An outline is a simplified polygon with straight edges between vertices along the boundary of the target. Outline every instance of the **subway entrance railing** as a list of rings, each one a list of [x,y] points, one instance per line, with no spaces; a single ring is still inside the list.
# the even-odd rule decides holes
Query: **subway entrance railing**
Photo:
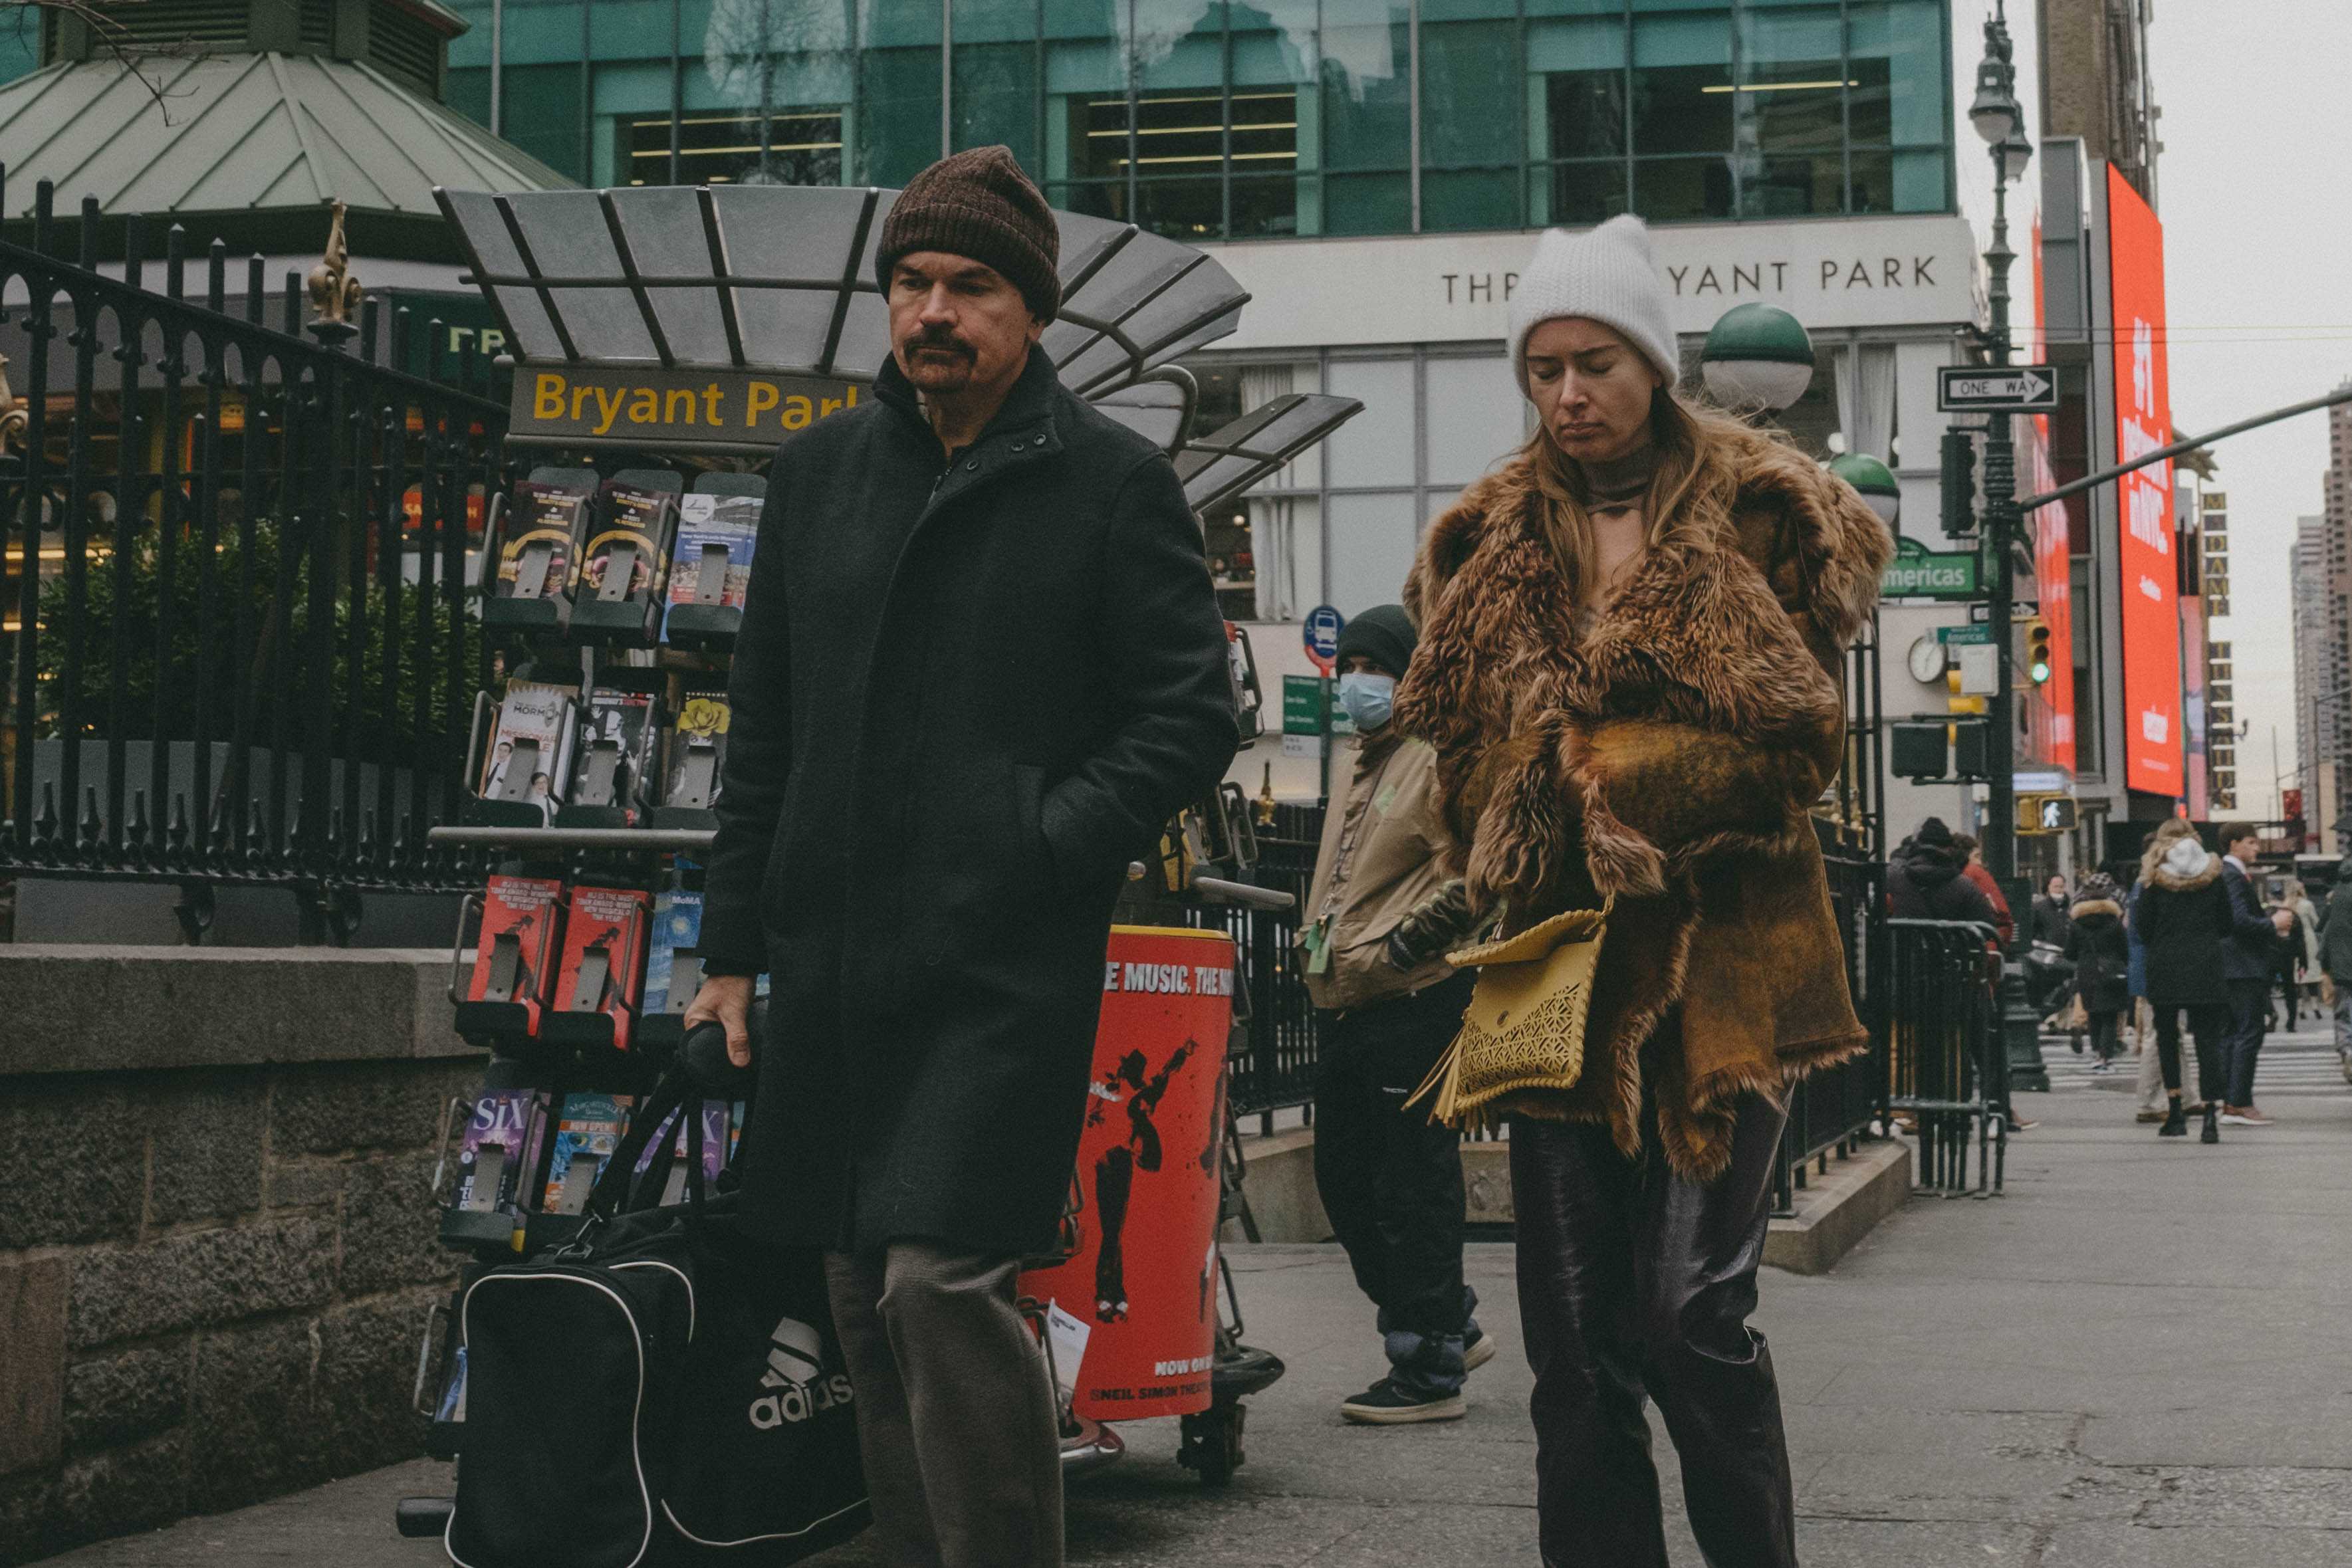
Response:
[[[60,222],[47,183],[38,187],[29,245],[0,241],[0,340],[29,400],[0,419],[0,509],[11,573],[0,634],[1,873],[288,886],[302,895],[315,925],[333,925],[360,889],[463,890],[478,879],[470,856],[427,846],[426,830],[455,816],[473,696],[489,679],[489,654],[467,605],[467,548],[501,489],[506,407],[487,359],[442,353],[442,332],[367,300],[350,320],[331,308],[313,320],[303,277],[268,278],[258,255],[234,265],[220,242],[192,256],[181,226],[155,236],[137,215],[121,219],[122,276],[100,271],[97,202]],[[320,280],[331,302],[341,280]]]

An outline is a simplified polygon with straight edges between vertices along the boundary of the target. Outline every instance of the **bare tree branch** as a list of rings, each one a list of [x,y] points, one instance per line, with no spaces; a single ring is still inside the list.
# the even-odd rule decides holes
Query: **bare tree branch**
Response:
[[[163,59],[190,59],[209,52],[207,45],[186,37],[170,43],[137,38],[121,14],[139,10],[148,0],[19,0],[16,23],[20,38],[26,28],[38,29],[38,12],[47,11],[82,21],[94,39],[128,73],[140,81],[169,124],[169,97],[188,95],[166,93],[164,77],[152,70],[152,62]],[[37,38],[29,52],[37,53]]]

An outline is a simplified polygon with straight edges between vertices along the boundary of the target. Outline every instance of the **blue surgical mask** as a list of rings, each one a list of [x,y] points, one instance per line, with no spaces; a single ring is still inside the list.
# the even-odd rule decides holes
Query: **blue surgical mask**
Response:
[[[1338,696],[1342,706],[1360,731],[1374,731],[1385,726],[1390,719],[1395,680],[1390,675],[1369,673],[1348,673],[1340,676],[1338,686]]]

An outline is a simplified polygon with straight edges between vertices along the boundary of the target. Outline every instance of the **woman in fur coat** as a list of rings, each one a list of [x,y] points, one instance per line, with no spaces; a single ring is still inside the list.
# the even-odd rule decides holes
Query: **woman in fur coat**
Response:
[[[1441,800],[1468,852],[1467,887],[1510,934],[1569,909],[1611,904],[1591,996],[1581,1075],[1573,1090],[1508,1096],[1520,1303],[1535,1390],[1540,1542],[1547,1563],[1663,1568],[1668,1559],[1643,1403],[1655,1396],[1681,1456],[1686,1509],[1700,1548],[1717,1565],[1796,1563],[1790,1469],[1771,1359],[1749,1326],[1788,1085],[1864,1048],[1810,810],[1844,759],[1842,654],[1870,617],[1892,539],[1854,491],[1783,442],[1675,396],[1676,344],[1644,226],[1622,217],[1583,235],[1548,232],[1513,295],[1511,359],[1541,430],[1431,527],[1404,595],[1423,633],[1395,714],[1437,749]]]
[[[2120,1051],[2118,1019],[2129,1003],[2130,944],[2119,890],[2111,877],[2095,872],[2084,879],[2075,898],[2066,911],[2065,956],[2074,965],[2074,993],[2081,1001],[2089,1022],[2091,1047],[2095,1055],[2094,1071],[2105,1072]]]
[[[2221,1051],[2230,1009],[2223,950],[2235,924],[2220,858],[2206,850],[2188,820],[2171,817],[2155,830],[2143,854],[2139,893],[2132,910],[2133,930],[2145,946],[2148,999],[2154,1010],[2159,1061],[2168,1104],[2159,1136],[2185,1136],[2179,1018],[2186,1011],[2198,1061],[2199,1097],[2203,1103],[2202,1143],[2219,1143],[2217,1116],[2228,1098]]]

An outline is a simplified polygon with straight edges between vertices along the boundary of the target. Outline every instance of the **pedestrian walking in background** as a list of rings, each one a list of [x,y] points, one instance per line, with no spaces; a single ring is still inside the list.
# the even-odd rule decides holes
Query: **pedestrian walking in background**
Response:
[[[2154,1012],[2161,1071],[2168,1103],[2159,1136],[2185,1136],[2179,1035],[2184,1013],[2194,1041],[2203,1115],[2201,1142],[2219,1143],[2217,1118],[2227,1095],[2223,1048],[2232,1017],[2226,951],[2235,926],[2228,891],[2222,883],[2222,862],[2207,851],[2186,819],[2171,818],[2156,830],[2143,853],[2140,893],[2133,910],[2133,926],[2146,946],[2148,998]]]
[[[742,1157],[741,1224],[761,1240],[825,1249],[833,1310],[855,1387],[860,1447],[882,1558],[895,1568],[1055,1568],[1064,1552],[1058,1419],[1041,1348],[1015,1303],[1018,1268],[1055,1247],[1088,1095],[1110,913],[1128,870],[1177,810],[1213,789],[1237,745],[1225,639],[1195,519],[1166,455],[1068,391],[1036,340],[1058,312],[1057,222],[1006,148],[960,152],[909,180],[882,225],[874,258],[892,346],[866,402],[818,422],[777,450],[730,683],[731,722],[701,930],[706,981],[686,1020],[723,1022],[732,1060],[749,1063],[751,977],[765,969],[774,984]]]
[[[2314,902],[2304,881],[2298,876],[2290,880],[2285,902],[2297,917],[2302,965],[2301,983],[2304,999],[2317,1008],[2321,1003],[2320,991],[2325,971],[2320,946],[2321,911]]]
[[[2278,938],[2274,946],[2275,977],[2285,1010],[2284,1029],[2292,1031],[2300,1026],[2300,990],[2307,953],[2303,924],[2292,903],[2281,902],[2267,912]]]
[[[1476,1299],[1462,1275],[1465,1207],[1459,1134],[1408,1103],[1459,1030],[1475,977],[1453,969],[1443,955],[1461,944],[1468,925],[1458,849],[1437,808],[1436,754],[1425,741],[1402,735],[1391,716],[1394,685],[1412,661],[1416,632],[1402,606],[1383,604],[1348,620],[1337,644],[1339,696],[1357,734],[1343,793],[1328,808],[1300,938],[1304,980],[1316,1007],[1331,1010],[1317,1067],[1314,1169],[1322,1203],[1360,1287],[1374,1304],[1390,1373],[1340,1406],[1346,1419],[1382,1425],[1455,1418],[1465,1414],[1463,1378],[1495,1352],[1472,1316]]]
[[[2233,1124],[2261,1126],[2273,1123],[2253,1103],[2253,1085],[2269,1009],[2268,994],[2282,937],[2263,911],[2246,867],[2259,851],[2259,837],[2251,824],[2230,823],[2219,830],[2223,848],[2221,874],[2231,916],[2231,930],[2223,950],[2231,1014],[2224,1052],[2227,1072],[2222,1120]]]
[[[1959,846],[1959,839],[1939,817],[1930,817],[1890,855],[1886,879],[1889,915],[1897,919],[1972,922],[1998,928],[1998,912],[1975,881],[1965,874],[1966,856]]]
[[[2042,893],[2033,901],[2031,928],[2032,940],[2063,949],[2067,948],[2070,933],[2072,904],[2084,896],[2078,893],[2070,895],[2066,881],[2063,875],[2053,874],[2046,880]]]
[[[1711,1562],[1778,1568],[1796,1563],[1790,1473],[1771,1357],[1749,1325],[1790,1083],[1864,1048],[1810,808],[1844,759],[1844,652],[1869,620],[1892,538],[1852,489],[1782,441],[1674,393],[1680,362],[1670,303],[1641,222],[1621,215],[1583,235],[1547,232],[1511,297],[1510,361],[1538,417],[1536,435],[1429,528],[1405,593],[1423,639],[1398,700],[1398,721],[1437,748],[1441,801],[1468,852],[1466,881],[1474,907],[1504,909],[1507,936],[1576,909],[1608,908],[1575,1085],[1507,1095],[1522,1322],[1533,1372],[1539,1543],[1548,1563],[1663,1568],[1667,1557],[1643,1395],[1657,1398],[1680,1456],[1686,1511],[1700,1550]]]
[[[2128,980],[2133,1051],[2138,1061],[2135,1091],[2137,1119],[2144,1123],[2161,1123],[2167,1119],[2168,1108],[2159,1059],[2154,1038],[2154,1013],[2147,998],[2147,954],[2134,918],[2145,883],[2134,872],[2123,894],[2129,954]],[[2201,1103],[2189,1104],[2188,1114],[2202,1114]]]
[[[1954,841],[1963,857],[1962,873],[1984,895],[1993,912],[2001,947],[2006,950],[2014,944],[2016,928],[2013,915],[2005,894],[1984,862],[1980,841],[1970,833],[1955,833]]]
[[[2352,858],[2340,863],[2336,885],[2331,892],[2321,925],[2322,967],[2333,992],[2332,1008],[2335,1043],[2343,1074],[2352,1082]]]
[[[2130,947],[2119,891],[2112,878],[2095,873],[2084,880],[2068,912],[2066,956],[2074,965],[2074,992],[2087,1017],[2095,1071],[2106,1072],[2119,1051],[2118,1019],[2129,1003]]]

